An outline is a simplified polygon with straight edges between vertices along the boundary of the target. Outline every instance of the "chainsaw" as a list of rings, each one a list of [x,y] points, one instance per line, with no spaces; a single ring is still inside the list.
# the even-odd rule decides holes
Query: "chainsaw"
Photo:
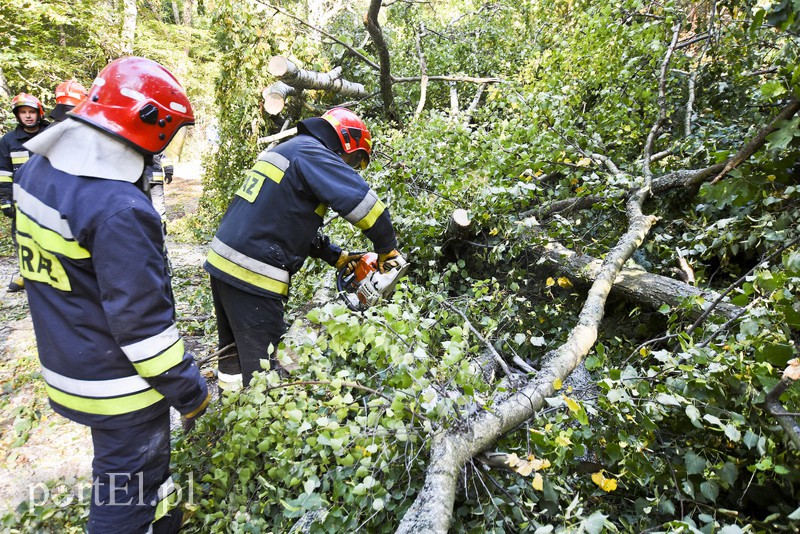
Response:
[[[378,254],[373,252],[363,254],[350,274],[345,275],[346,267],[337,272],[336,281],[336,289],[340,297],[350,310],[357,311],[363,311],[392,295],[399,279],[405,274],[410,266],[407,262],[381,274],[378,268]]]

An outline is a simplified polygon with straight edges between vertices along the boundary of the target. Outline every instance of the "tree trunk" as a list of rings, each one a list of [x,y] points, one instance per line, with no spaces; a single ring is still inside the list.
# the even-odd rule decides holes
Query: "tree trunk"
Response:
[[[171,2],[171,4],[173,12],[174,23],[177,25],[182,23],[181,22],[180,13],[177,1],[173,0]]]
[[[187,26],[191,26],[193,19],[193,10],[194,0],[184,0],[183,9],[183,24]]]
[[[720,295],[712,291],[704,291],[684,282],[660,275],[649,273],[643,270],[621,269],[614,283],[613,293],[633,302],[639,303],[655,309],[665,304],[673,307],[681,305],[685,301],[711,303]],[[559,271],[583,282],[590,283],[597,277],[601,264],[600,260],[587,255],[578,254],[558,243],[548,243],[541,252],[543,258],[549,263],[555,266]],[[728,319],[738,316],[742,312],[741,308],[732,304],[721,302],[715,310],[716,314],[721,315]],[[692,307],[690,313],[692,317],[698,317],[704,310],[698,305]]]
[[[135,36],[138,12],[137,7],[136,0],[123,0],[123,17],[121,35],[121,46],[123,54],[128,55],[133,54],[133,47],[135,40]]]

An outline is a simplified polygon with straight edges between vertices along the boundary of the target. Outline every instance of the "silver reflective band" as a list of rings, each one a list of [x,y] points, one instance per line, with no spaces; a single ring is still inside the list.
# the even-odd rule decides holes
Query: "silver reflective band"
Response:
[[[141,93],[132,89],[128,88],[121,88],[119,93],[137,101],[145,101],[145,96]]]
[[[258,161],[264,161],[270,163],[285,173],[288,168],[291,162],[286,158],[277,152],[267,151],[263,151],[257,158]]]
[[[177,111],[181,113],[185,113],[187,112],[187,108],[181,104],[174,102],[170,102],[169,106],[171,110]]]
[[[21,210],[30,218],[36,221],[39,225],[55,232],[66,239],[73,240],[74,236],[66,220],[61,217],[60,213],[33,196],[23,189],[18,183],[13,184],[13,196]]]
[[[164,351],[176,343],[180,338],[180,334],[174,322],[171,326],[161,333],[136,343],[120,347],[131,362],[136,362],[149,358],[158,354]]]
[[[70,378],[43,367],[42,368],[42,375],[47,384],[67,393],[83,397],[98,398],[127,395],[150,389],[150,385],[139,375],[134,375],[122,378],[103,380],[83,380]]]
[[[362,201],[349,213],[344,216],[345,220],[353,224],[357,223],[367,216],[378,201],[377,195],[371,188]]]
[[[289,272],[284,270],[249,257],[241,253],[230,247],[215,237],[212,242],[211,249],[224,258],[244,268],[261,275],[288,284],[290,280]]]

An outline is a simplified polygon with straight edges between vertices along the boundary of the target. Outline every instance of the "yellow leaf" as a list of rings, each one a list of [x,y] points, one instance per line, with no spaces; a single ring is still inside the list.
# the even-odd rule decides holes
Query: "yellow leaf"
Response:
[[[767,180],[771,182],[774,181],[775,181],[776,177],[775,175],[768,175],[767,178]]]
[[[617,480],[612,478],[610,479],[606,479],[601,487],[602,487],[603,490],[607,492],[611,492],[617,489]]]
[[[571,440],[566,436],[562,434],[556,438],[556,444],[562,447],[566,447],[572,444]]]
[[[532,486],[535,490],[539,491],[543,491],[543,478],[541,474],[537,473],[534,477],[533,481],[532,482]]]
[[[580,186],[575,189],[576,194],[577,193],[580,193],[584,191],[586,188],[584,186]]]
[[[617,489],[617,480],[613,478],[606,478],[602,471],[592,474],[592,481],[602,489],[607,492],[611,492]]]
[[[488,233],[493,236],[498,234],[499,232],[497,228],[495,227]]]
[[[514,467],[518,465],[520,461],[519,457],[514,453],[512,453],[507,456],[506,462],[510,467]]]
[[[586,157],[582,158],[576,162],[576,165],[580,167],[587,167],[591,164],[591,160]]]
[[[559,277],[558,280],[558,285],[563,288],[568,289],[566,288],[571,288],[573,285],[569,279],[565,277]]]
[[[566,396],[563,396],[563,397],[568,408],[571,412],[575,413],[580,412],[582,408],[581,407],[575,400]]]
[[[550,287],[554,285],[555,284],[555,280],[551,277],[549,277],[546,281],[546,287]]]
[[[642,347],[639,351],[639,352],[641,356],[645,357],[648,355],[648,351],[646,347]]]
[[[514,470],[522,476],[528,476],[534,469],[533,463],[525,461],[519,467]]]
[[[553,386],[555,390],[558,390],[562,388],[563,384],[562,385],[562,381],[560,378],[556,378],[553,383]]]

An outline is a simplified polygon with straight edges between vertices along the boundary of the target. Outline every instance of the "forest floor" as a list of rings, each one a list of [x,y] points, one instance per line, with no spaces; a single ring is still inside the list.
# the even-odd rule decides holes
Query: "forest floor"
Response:
[[[49,405],[40,373],[34,334],[25,292],[7,293],[6,285],[17,271],[16,259],[10,243],[8,223],[3,221],[0,235],[0,517],[45,488],[61,485],[61,490],[73,490],[87,484],[91,477],[92,444],[89,428],[76,424],[53,412]],[[206,250],[204,246],[182,242],[179,235],[169,234],[166,239],[174,273],[173,286],[181,285],[175,288],[179,322],[188,350],[201,355],[210,351],[210,332],[205,332],[201,326],[209,317],[210,304],[198,299],[201,293],[198,288],[207,281],[202,268]],[[165,187],[168,227],[180,228],[184,218],[194,213],[202,190],[201,167],[197,162],[177,163],[173,182]]]

